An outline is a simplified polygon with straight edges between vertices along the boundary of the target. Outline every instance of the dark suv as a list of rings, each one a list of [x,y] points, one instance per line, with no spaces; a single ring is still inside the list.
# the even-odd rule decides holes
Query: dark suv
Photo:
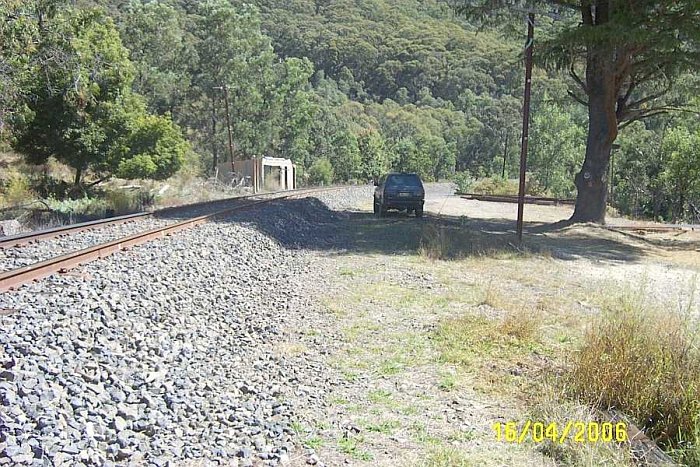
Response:
[[[413,210],[417,217],[422,217],[423,211],[425,191],[421,179],[417,174],[411,173],[391,173],[380,178],[375,184],[376,186],[374,194],[374,213],[381,216],[385,215],[388,209],[395,209],[401,211],[406,211],[409,215]]]

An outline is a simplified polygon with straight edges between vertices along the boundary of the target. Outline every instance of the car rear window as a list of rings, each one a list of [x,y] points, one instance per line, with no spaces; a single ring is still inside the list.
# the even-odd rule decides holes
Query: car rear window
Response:
[[[390,175],[387,181],[387,185],[394,186],[421,186],[420,178],[416,175]]]

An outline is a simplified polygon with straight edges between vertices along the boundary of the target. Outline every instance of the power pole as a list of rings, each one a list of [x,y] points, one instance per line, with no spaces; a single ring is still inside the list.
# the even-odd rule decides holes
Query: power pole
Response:
[[[502,178],[505,179],[505,173],[507,156],[508,150],[509,136],[509,132],[506,132],[505,140],[503,157],[502,172]]]
[[[213,158],[212,171],[215,172],[218,166],[218,149],[216,141],[216,129],[217,125],[216,104],[216,99],[213,95],[212,100],[212,137],[211,141],[213,154]]]
[[[213,89],[223,90],[225,106],[228,137],[229,152],[230,156],[231,167],[232,173],[234,170],[234,154],[231,123],[229,104],[228,93],[228,89],[227,85],[222,85]]]
[[[528,147],[529,129],[530,102],[533,59],[534,33],[534,25],[535,17],[534,13],[528,13],[528,36],[526,46],[525,64],[526,70],[523,110],[523,123],[520,164],[520,174],[518,204],[517,231],[518,243],[522,245],[523,224],[525,189],[525,183]]]

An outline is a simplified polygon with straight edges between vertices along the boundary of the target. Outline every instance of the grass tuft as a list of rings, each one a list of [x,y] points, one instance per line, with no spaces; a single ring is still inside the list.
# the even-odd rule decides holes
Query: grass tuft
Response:
[[[349,455],[355,459],[365,461],[371,461],[374,457],[372,453],[368,451],[364,450],[360,448],[360,444],[362,443],[363,439],[362,437],[355,438],[347,437],[343,437],[338,440],[338,447],[340,450],[342,452]]]
[[[473,253],[474,249],[473,240],[469,230],[455,227],[450,227],[443,225],[436,225],[431,223],[423,226],[418,234],[419,236],[419,243],[418,254],[424,258],[432,261],[439,260],[450,260],[463,258]]]
[[[520,308],[507,314],[500,323],[498,327],[499,332],[504,335],[513,337],[521,341],[534,341],[540,325],[540,320],[536,312],[531,311],[525,307]]]
[[[521,348],[528,349],[536,343],[535,338],[540,323],[524,312],[507,313],[503,319],[496,319],[474,314],[466,314],[456,318],[446,320],[440,325],[435,334],[435,339],[441,352],[440,361],[470,366],[476,357],[499,357],[508,358],[518,353],[513,351]]]
[[[429,453],[423,465],[426,467],[468,467],[473,465],[459,450],[453,447],[440,446],[432,449]]]

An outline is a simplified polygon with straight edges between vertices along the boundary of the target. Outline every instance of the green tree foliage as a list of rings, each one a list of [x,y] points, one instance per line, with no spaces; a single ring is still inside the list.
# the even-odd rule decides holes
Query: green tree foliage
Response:
[[[571,115],[560,106],[554,103],[545,103],[537,108],[533,114],[528,163],[528,168],[534,177],[538,190],[555,197],[570,197],[575,193],[574,176],[581,164],[583,158],[585,143],[585,131],[583,127],[576,124]]]
[[[308,175],[308,182],[312,185],[328,185],[332,183],[335,178],[334,173],[333,166],[329,160],[325,158],[319,158],[310,166],[307,173]]]
[[[23,91],[13,102],[13,146],[32,163],[43,163],[51,156],[75,169],[74,185],[80,185],[84,174],[89,170],[103,178],[115,175],[166,178],[178,170],[188,147],[179,131],[168,118],[147,115],[142,99],[132,92],[133,67],[112,20],[101,11],[92,9],[72,9],[63,7],[57,2],[28,2],[7,13],[10,19],[3,30],[3,37],[9,37],[16,46],[12,49],[16,55],[11,67],[14,85]],[[138,160],[143,167],[139,172],[132,169],[139,165]],[[145,169],[146,162],[151,162],[150,170]],[[132,170],[121,169],[130,165]],[[18,25],[10,26],[16,20]]]
[[[85,172],[90,169],[103,177],[119,172],[127,159],[136,157],[143,162],[159,160],[155,169],[141,171],[143,175],[165,178],[175,172],[180,166],[186,146],[179,132],[169,133],[168,138],[178,140],[178,153],[160,154],[160,150],[171,151],[172,145],[151,139],[151,144],[145,143],[144,132],[155,125],[165,128],[172,124],[168,121],[157,122],[159,117],[146,118],[144,105],[139,97],[132,93],[133,67],[128,58],[128,50],[122,46],[118,32],[111,19],[98,10],[86,9],[80,10],[64,9],[51,16],[36,15],[37,25],[41,32],[39,45],[34,53],[38,56],[26,60],[29,70],[24,70],[22,86],[26,93],[21,111],[15,123],[15,148],[26,155],[31,162],[42,163],[52,156],[75,169],[74,185],[79,185]],[[143,148],[148,153],[140,153],[137,148]]]
[[[311,88],[309,81],[313,73],[313,66],[308,59],[287,58],[284,63],[283,72],[277,88],[282,100],[281,107],[281,114],[278,121],[279,131],[273,145],[274,152],[277,156],[288,158],[297,163],[303,163],[311,158],[311,153],[313,149],[311,130],[313,122],[319,110],[314,102],[314,94]]]
[[[668,188],[666,192],[668,194],[671,211],[674,219],[683,219],[688,203],[692,209],[694,219],[700,218],[700,176],[700,129],[692,132],[686,128],[678,127],[669,131],[661,147],[662,158],[666,161],[662,178],[667,184]]]
[[[180,129],[169,119],[158,116],[143,113],[137,117],[133,123],[134,128],[127,138],[125,148],[127,154],[120,154],[116,168],[116,173],[119,177],[134,179],[152,179],[161,180],[169,178],[183,163],[185,154],[190,151],[189,145],[182,137]]]
[[[170,4],[163,2],[131,2],[120,21],[121,36],[125,46],[130,50],[130,58],[135,67],[134,91],[147,97],[149,109],[158,114],[170,112],[176,120],[183,117],[179,114],[184,111],[184,106],[187,101],[193,78],[191,71],[197,64],[198,58],[191,33],[186,28],[186,16],[183,11]]]
[[[644,122],[635,122],[622,133],[619,142],[621,147],[612,154],[613,170],[612,180],[613,188],[613,205],[623,213],[635,217],[639,217],[647,215],[654,218],[666,217],[667,213],[666,201],[664,196],[665,184],[661,176],[663,169],[661,150],[661,143],[665,137],[666,131],[662,129],[660,133],[647,128]]]
[[[378,130],[371,128],[361,133],[358,139],[358,149],[361,156],[361,178],[364,180],[369,180],[377,178],[384,174],[390,169],[391,163],[384,139]]]

